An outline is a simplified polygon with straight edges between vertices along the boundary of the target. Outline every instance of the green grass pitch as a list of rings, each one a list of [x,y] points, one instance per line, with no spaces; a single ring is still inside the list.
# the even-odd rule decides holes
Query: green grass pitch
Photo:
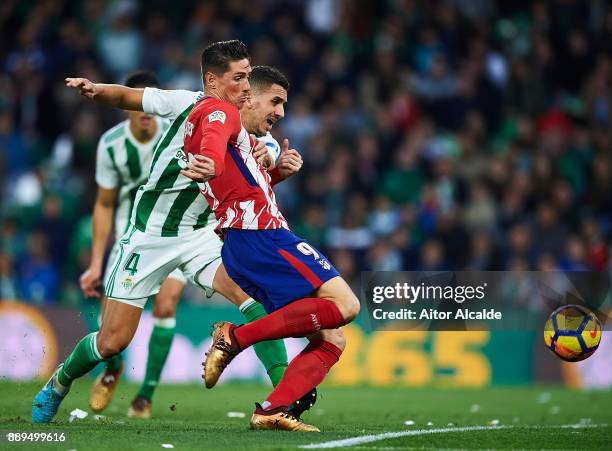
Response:
[[[65,450],[162,450],[162,444],[172,444],[176,450],[265,450],[298,449],[302,446],[370,435],[375,435],[369,442],[343,442],[344,449],[368,450],[385,449],[589,449],[612,449],[612,391],[579,391],[550,387],[469,389],[423,389],[357,387],[351,388],[321,387],[319,403],[304,418],[322,429],[322,434],[304,434],[269,431],[249,431],[248,422],[254,401],[262,401],[268,390],[266,386],[237,384],[223,385],[210,390],[194,385],[160,386],[154,402],[154,419],[148,422],[126,419],[125,413],[137,386],[121,383],[113,403],[104,413],[106,419],[94,420],[92,413],[85,419],[68,423],[69,412],[76,407],[88,411],[87,400],[91,378],[75,382],[71,393],[62,406],[54,425],[32,425],[29,420],[31,400],[41,384],[0,382],[0,450],[60,449]],[[67,442],[55,444],[8,443],[4,434],[8,432],[66,432]],[[246,418],[231,418],[226,415],[230,411],[246,413]],[[413,434],[384,438],[377,435],[394,432]],[[477,426],[484,426],[485,430],[468,430]],[[406,426],[404,421],[413,421],[414,425]],[[339,447],[332,442],[330,450]]]

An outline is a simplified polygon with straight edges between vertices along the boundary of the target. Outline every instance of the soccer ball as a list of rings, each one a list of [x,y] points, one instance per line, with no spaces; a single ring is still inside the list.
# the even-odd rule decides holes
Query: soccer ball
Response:
[[[601,327],[598,319],[591,311],[584,307],[576,305],[565,305],[555,310],[550,316],[546,323],[544,331],[544,340],[547,348],[560,358],[569,362],[574,362],[584,360],[594,353],[598,347],[601,339]]]

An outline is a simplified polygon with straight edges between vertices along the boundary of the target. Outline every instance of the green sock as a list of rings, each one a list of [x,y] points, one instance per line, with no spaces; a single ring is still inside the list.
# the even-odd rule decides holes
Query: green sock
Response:
[[[100,361],[104,360],[97,350],[95,343],[97,332],[92,332],[79,341],[58,372],[57,379],[60,384],[65,387],[69,387],[72,381],[86,374],[94,368]]]
[[[119,353],[106,361],[106,370],[111,373],[115,373],[119,371],[121,364],[123,360],[123,353]]]
[[[280,381],[288,364],[286,349],[282,339],[261,342],[254,345],[254,349],[257,356],[264,366],[273,385],[276,386]],[[240,309],[247,322],[252,322],[267,315],[262,305],[252,299],[244,302],[240,307]]]
[[[267,369],[267,373],[274,387],[276,387],[280,381],[283,376],[286,369],[288,365],[286,355],[286,350],[283,345],[281,353],[282,351],[285,356],[284,363],[278,363],[274,366]],[[282,340],[276,340],[273,342],[282,342]],[[260,357],[260,360],[262,360],[262,357]],[[262,342],[265,343],[270,343],[268,342]]]
[[[145,378],[138,393],[138,396],[151,400],[154,392],[159,382],[160,377],[168,355],[170,350],[175,331],[176,322],[175,318],[154,318],[154,327],[149,341],[148,354]]]

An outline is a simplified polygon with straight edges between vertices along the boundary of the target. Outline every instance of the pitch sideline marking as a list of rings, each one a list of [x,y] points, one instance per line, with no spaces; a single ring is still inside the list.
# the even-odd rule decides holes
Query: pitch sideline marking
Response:
[[[490,426],[473,426],[446,428],[423,429],[367,435],[356,437],[312,444],[299,446],[303,449],[335,448],[348,447],[389,439],[410,436],[414,436],[436,434],[490,430],[500,430],[516,428],[534,428],[538,429],[545,428],[570,428],[577,429],[593,427],[602,427],[607,425],[601,424],[570,424],[566,425],[536,426],[518,426],[512,425]]]

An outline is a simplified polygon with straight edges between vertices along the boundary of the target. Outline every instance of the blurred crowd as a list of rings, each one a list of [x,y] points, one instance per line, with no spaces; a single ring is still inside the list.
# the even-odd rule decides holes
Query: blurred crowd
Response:
[[[340,272],[357,288],[361,270],[608,270],[612,208],[612,7],[602,0],[499,1],[487,0],[274,0],[180,2],[117,0],[48,0],[30,1],[2,0],[0,14],[0,298],[19,298],[38,303],[79,302],[78,277],[89,262],[91,211],[95,196],[94,163],[99,135],[124,117],[122,113],[87,102],[63,86],[65,76],[82,76],[98,82],[122,82],[130,71],[143,68],[156,72],[165,87],[201,90],[199,52],[211,41],[239,38],[249,46],[253,64],[275,65],[288,75],[291,85],[286,116],[273,131],[277,138],[285,137],[305,156],[303,172],[277,187],[278,200],[294,230],[327,253]]]

